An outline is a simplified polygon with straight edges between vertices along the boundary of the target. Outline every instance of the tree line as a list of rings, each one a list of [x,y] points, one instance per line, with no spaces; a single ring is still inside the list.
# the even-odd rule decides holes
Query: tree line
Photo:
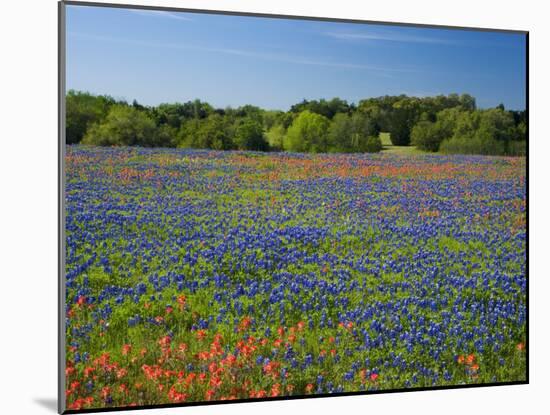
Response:
[[[524,155],[526,145],[526,111],[508,111],[502,105],[491,109],[477,109],[475,99],[467,94],[453,94],[430,97],[386,96],[361,100],[355,105],[339,98],[301,101],[286,111],[266,110],[250,105],[233,108],[216,108],[200,100],[151,106],[144,106],[135,101],[130,103],[107,96],[71,90],[66,99],[66,138],[68,145],[77,143],[105,146],[121,145],[130,146],[200,148],[222,150],[288,151],[297,152],[379,152],[382,148],[380,132],[388,132],[393,145],[406,146],[412,144],[425,151],[451,153],[508,155]]]

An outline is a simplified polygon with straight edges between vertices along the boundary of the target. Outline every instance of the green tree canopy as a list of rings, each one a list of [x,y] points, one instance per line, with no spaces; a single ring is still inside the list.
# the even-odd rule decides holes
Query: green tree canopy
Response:
[[[421,121],[413,127],[411,134],[411,143],[421,150],[434,152],[438,151],[441,143],[445,137],[441,128],[441,124],[436,122],[426,121]]]
[[[286,130],[283,125],[279,124],[274,124],[265,134],[267,142],[268,142],[269,148],[278,151],[282,151],[284,148],[284,141],[286,133]]]
[[[286,150],[298,152],[326,152],[328,149],[328,134],[329,120],[323,116],[307,110],[300,113],[289,128],[286,136],[284,146]]]
[[[332,119],[337,113],[348,113],[354,108],[345,101],[336,97],[329,100],[322,99],[309,101],[305,99],[301,102],[292,106],[289,112],[300,113],[306,110],[324,116],[329,119]]]
[[[328,133],[329,151],[338,152],[362,152],[366,151],[368,139],[372,137],[378,137],[380,131],[378,125],[373,117],[369,116],[367,112],[359,111],[351,115],[340,113],[334,117],[330,125]]]
[[[218,150],[228,150],[234,148],[233,137],[233,130],[232,125],[227,118],[217,113],[213,113],[204,119],[193,119],[183,124],[178,135],[178,142],[180,147],[195,148],[208,148]]]
[[[264,137],[263,128],[260,122],[251,118],[246,118],[239,123],[235,130],[234,143],[239,150],[246,150],[265,151],[268,149],[268,145]]]
[[[453,94],[428,97],[384,96],[361,100],[356,106],[339,98],[312,100],[305,100],[292,106],[289,111],[266,110],[250,104],[237,107],[216,108],[198,99],[180,103],[164,103],[157,106],[142,105],[135,100],[130,104],[105,96],[98,96],[85,92],[69,91],[66,98],[66,135],[68,144],[124,145],[205,148],[224,150],[236,149],[265,151],[269,150],[313,152],[358,152],[377,151],[381,148],[379,137],[381,131],[388,133],[393,144],[402,146],[412,144],[425,151],[437,151],[458,153],[519,155],[526,153],[527,123],[527,111],[511,111],[500,105],[491,109],[477,109],[475,98],[467,94]]]
[[[380,152],[382,149],[382,144],[381,140],[379,136],[371,136],[369,137],[368,137],[365,143],[364,150],[365,152],[372,153]]]
[[[71,144],[80,142],[83,138],[88,128],[93,124],[101,121],[106,117],[110,107],[116,103],[114,99],[108,96],[96,96],[89,93],[69,90],[66,99],[66,143]]]
[[[130,106],[116,105],[111,107],[105,120],[94,124],[90,127],[82,141],[83,144],[102,145],[123,145],[128,146],[139,145],[148,147],[157,145],[157,134],[155,122],[144,112]]]

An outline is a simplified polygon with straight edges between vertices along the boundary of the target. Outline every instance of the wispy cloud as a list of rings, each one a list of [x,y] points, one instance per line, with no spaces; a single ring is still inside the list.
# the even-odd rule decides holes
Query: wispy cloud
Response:
[[[351,41],[383,41],[390,42],[413,43],[436,44],[447,45],[456,44],[457,42],[452,40],[440,38],[397,33],[388,31],[384,32],[380,31],[381,32],[363,32],[359,33],[341,32],[325,32],[324,35],[337,39]]]
[[[359,69],[385,72],[416,72],[417,70],[412,68],[379,66],[379,65],[342,62],[329,61],[289,55],[277,53],[269,53],[237,49],[217,48],[199,48],[200,50],[241,56],[295,64],[330,67],[348,69]]]
[[[393,73],[425,72],[425,69],[418,68],[410,66],[398,66],[394,65],[390,66],[371,64],[323,60],[301,56],[256,51],[230,48],[222,48],[208,47],[185,43],[164,43],[136,40],[97,35],[74,32],[69,32],[69,36],[73,36],[102,41],[129,44],[136,46],[180,50],[191,50],[239,56],[257,59],[301,65],[322,66],[346,69],[365,70],[375,72],[382,76],[389,76]]]
[[[130,12],[144,16],[158,17],[186,21],[191,21],[192,19],[180,13],[163,11],[161,10],[153,10],[133,9],[129,9]]]

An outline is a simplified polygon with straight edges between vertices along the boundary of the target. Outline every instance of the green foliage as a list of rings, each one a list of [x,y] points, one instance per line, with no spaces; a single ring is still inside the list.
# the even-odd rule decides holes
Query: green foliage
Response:
[[[459,98],[460,105],[461,109],[470,111],[474,111],[476,108],[476,103],[475,98],[468,94],[462,94]],[[448,109],[451,106],[447,106]]]
[[[351,152],[352,144],[352,138],[353,130],[351,118],[346,114],[340,113],[335,115],[330,125],[328,132],[328,138],[330,151],[335,152]]]
[[[379,136],[371,136],[369,137],[368,137],[365,144],[364,151],[367,152],[371,153],[380,152],[382,149],[382,144],[381,140]]]
[[[391,133],[391,141],[394,146],[403,146],[410,145],[412,129],[419,121],[435,121],[437,113],[446,109],[454,108],[462,110],[474,111],[476,106],[474,98],[467,94],[460,95],[456,94],[449,94],[448,96],[442,95],[421,98],[415,97],[409,97],[405,95],[395,96],[386,96],[359,101],[358,110],[371,113],[374,117],[381,130]]]
[[[519,141],[511,141],[508,143],[507,154],[513,156],[526,156],[527,154],[527,141],[525,140],[521,140]]]
[[[482,133],[495,139],[502,142],[507,142],[515,138],[516,132],[513,118],[511,114],[502,108],[484,110],[481,114],[479,129]]]
[[[228,123],[228,119],[215,112],[202,120],[193,119],[182,126],[178,135],[179,146],[189,148],[208,148],[218,150],[228,150],[235,147],[232,140],[233,136],[232,125]]]
[[[177,134],[176,141],[177,147],[188,148],[193,148],[199,145],[196,135],[201,125],[201,121],[198,119],[192,119],[182,124]]]
[[[282,111],[271,110],[267,110],[263,112],[262,120],[263,118],[263,125],[266,130],[270,130],[271,129],[276,125],[281,125],[282,123],[282,118],[286,113]]]
[[[452,137],[451,139],[445,140],[441,143],[440,149],[442,153],[449,154],[470,154],[493,155],[500,155],[504,153],[503,143],[497,141],[488,136],[478,135],[471,137]]]
[[[309,111],[323,116],[327,118],[332,119],[336,114],[343,113],[349,113],[353,108],[345,100],[335,97],[328,101],[324,99],[308,101],[304,99],[301,103],[296,104],[291,107],[290,112],[296,113],[300,113],[304,111]]]
[[[153,146],[158,147],[175,147],[177,138],[178,129],[170,125],[166,124],[163,124],[157,127],[154,135],[155,139]]]
[[[117,145],[131,146],[138,145],[149,147],[157,146],[157,133],[154,121],[144,112],[129,106],[117,105],[113,105],[103,122],[93,124],[88,130],[82,141],[83,144],[87,144],[104,146]]]
[[[501,107],[491,109],[474,111],[464,111],[453,117],[446,117],[448,129],[454,123],[453,133],[441,143],[441,151],[445,153],[479,154],[492,155],[520,155],[525,154],[525,135],[520,126],[515,124],[513,115]]]
[[[260,125],[260,127],[263,126],[263,110],[257,106],[249,105],[245,105],[240,107],[235,110],[235,115],[240,118],[246,118],[250,119],[254,121]]]
[[[266,151],[268,148],[268,144],[264,137],[262,126],[260,122],[251,118],[246,118],[240,122],[235,131],[234,142],[235,146],[240,150],[245,150]]]
[[[329,120],[323,116],[306,110],[300,113],[288,130],[284,143],[285,150],[297,152],[326,152],[328,149],[328,134]]]
[[[381,141],[379,150],[367,150],[367,146],[372,149],[376,147],[371,139],[369,147],[368,140],[372,137],[378,137],[379,131],[377,123],[365,112],[355,112],[352,116],[341,113],[336,115],[333,119],[328,132],[329,151],[334,152],[362,152],[367,151],[369,152],[380,151],[381,147]]]
[[[373,152],[380,151],[381,147],[381,142],[379,138],[380,129],[378,124],[374,118],[365,113],[359,112],[355,112],[351,117],[352,134],[351,143],[353,151],[362,151]],[[372,151],[374,142],[380,142],[380,149]],[[377,140],[369,140],[374,137]],[[367,148],[371,148],[371,150],[365,149]]]
[[[286,130],[284,126],[280,124],[275,124],[267,131],[266,136],[267,141],[271,149],[281,151],[284,147],[283,148],[284,139],[286,134]]]
[[[410,145],[410,131],[420,115],[418,99],[412,98],[405,98],[393,104],[393,109],[389,117],[389,130],[392,143],[397,146],[402,145]]]
[[[69,91],[67,98],[67,144],[80,143],[98,145],[130,145],[150,147],[181,147],[226,150],[238,149],[264,151],[329,152],[358,152],[379,151],[378,136],[383,130],[386,139],[391,140],[392,149],[411,154],[416,150],[406,151],[411,143],[420,151],[475,154],[522,155],[526,154],[527,116],[525,111],[507,111],[502,104],[494,109],[478,110],[474,98],[467,94],[438,95],[433,97],[383,96],[359,101],[357,106],[339,98],[304,101],[292,106],[289,111],[265,110],[248,104],[237,108],[216,108],[197,99],[183,103],[164,103],[154,107],[144,106],[134,100],[131,105],[107,96],[96,96],[85,92]]]
[[[420,120],[412,129],[412,143],[422,150],[429,151],[441,151],[447,153],[506,155],[525,155],[525,134],[522,123],[516,125],[513,113],[505,110],[501,107],[484,110],[466,110],[461,106],[443,110],[437,113],[435,121]]]
[[[158,125],[168,125],[174,128],[179,129],[181,125],[187,117],[188,112],[183,104],[176,103],[174,104],[160,104],[153,112],[155,120]]]
[[[71,144],[80,142],[86,133],[87,129],[93,124],[102,121],[106,116],[111,106],[116,102],[113,98],[106,96],[96,96],[86,92],[81,92],[69,90],[66,99],[66,143]]]
[[[440,123],[427,121],[421,121],[413,127],[411,134],[411,143],[421,150],[435,152],[439,150],[440,144],[446,137]]]

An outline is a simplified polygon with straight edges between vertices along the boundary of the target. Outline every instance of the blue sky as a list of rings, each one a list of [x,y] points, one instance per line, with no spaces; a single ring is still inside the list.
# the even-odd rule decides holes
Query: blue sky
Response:
[[[268,109],[286,109],[301,100],[338,97],[354,102],[367,97],[402,94],[421,96],[454,93],[469,93],[476,97],[478,106],[485,109],[502,103],[509,109],[525,109],[525,36],[521,34],[376,25],[216,15],[78,6],[67,6],[67,87],[153,105],[165,102],[183,102],[198,98],[218,107],[252,104]]]

